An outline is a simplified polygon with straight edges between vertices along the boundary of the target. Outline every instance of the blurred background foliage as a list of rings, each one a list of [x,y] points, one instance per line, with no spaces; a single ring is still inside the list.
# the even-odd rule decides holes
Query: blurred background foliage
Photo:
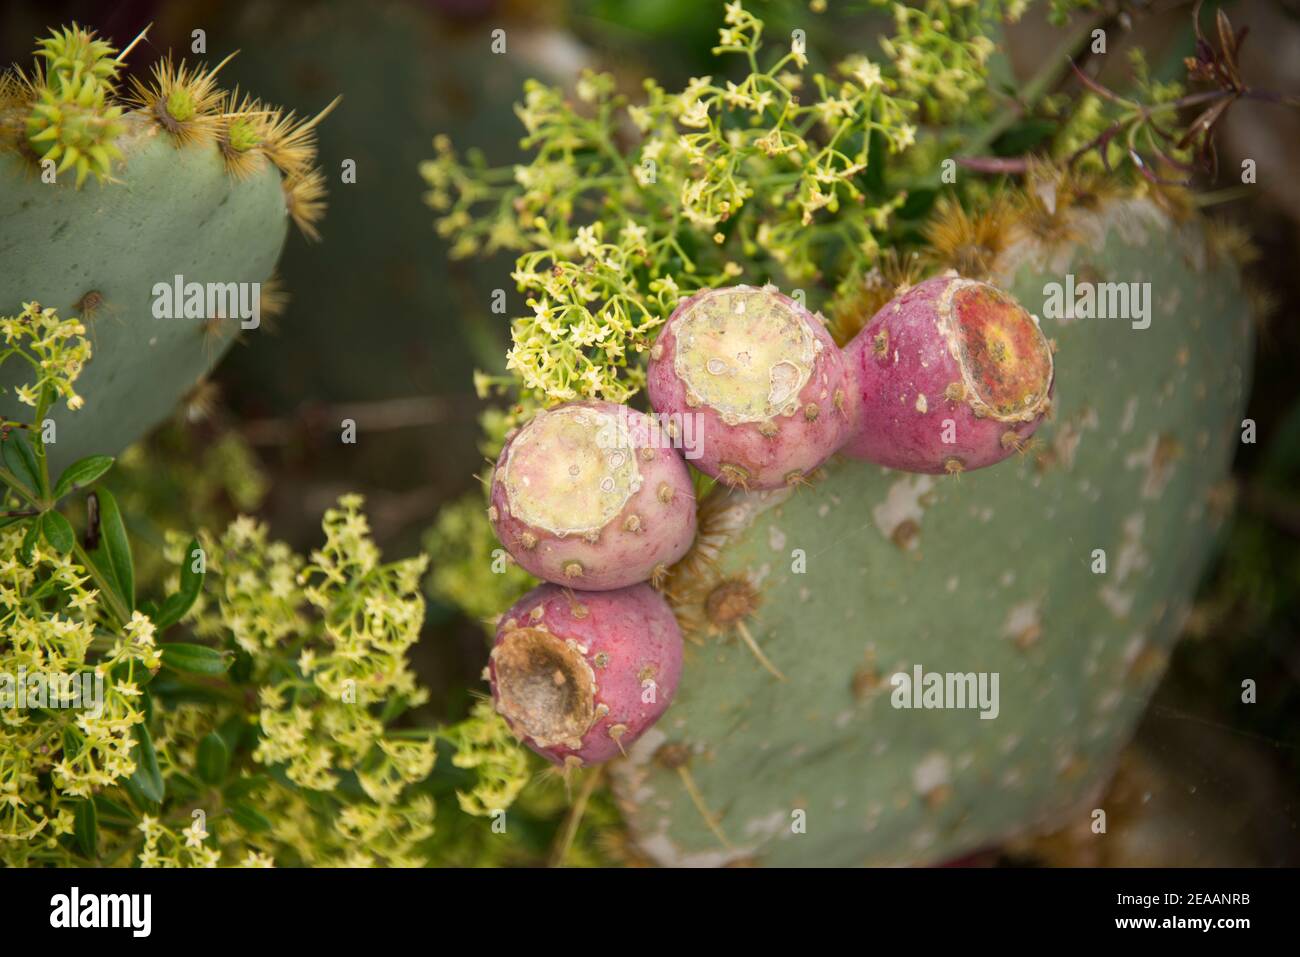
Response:
[[[329,174],[346,158],[357,161],[357,183],[332,186],[320,244],[292,233],[278,271],[289,306],[268,329],[244,340],[163,428],[124,457],[109,484],[138,523],[143,577],[160,575],[163,528],[222,527],[236,512],[254,513],[296,549],[314,546],[320,514],[345,490],[364,493],[378,543],[392,559],[426,548],[433,555],[429,612],[414,664],[432,696],[412,720],[441,723],[466,716],[479,693],[486,652],[484,620],[527,586],[526,575],[488,573],[494,541],[466,541],[467,511],[480,507],[476,478],[486,470],[472,371],[503,372],[509,317],[522,309],[508,258],[452,262],[420,197],[426,188],[417,171],[436,132],[481,148],[495,166],[518,158],[521,127],[512,110],[526,76],[570,86],[584,66],[610,71],[631,92],[649,75],[671,90],[710,71],[722,4],[692,0],[313,0],[291,3],[223,0],[0,2],[0,61],[27,60],[31,38],[53,23],[76,20],[117,39],[153,22],[146,64],[169,49],[188,54],[194,26],[205,28],[209,50],[241,49],[223,77],[307,113],[343,92],[344,102],[320,129],[322,160]],[[1250,407],[1258,442],[1241,447],[1224,503],[1235,515],[1160,692],[1118,770],[1107,801],[1118,840],[1100,843],[1068,830],[989,849],[965,863],[1200,865],[1300,863],[1300,380],[1294,372],[1300,353],[1300,178],[1277,175],[1300,155],[1300,118],[1243,102],[1220,131],[1221,182],[1212,213],[1244,228],[1259,251],[1250,275],[1266,300]],[[439,856],[450,864],[543,864],[563,845],[572,790],[542,766],[511,812],[511,841],[500,841],[483,819],[451,812],[471,772],[454,766],[452,748],[443,748],[427,787],[438,800]],[[804,29],[814,68],[854,52],[872,53],[892,17],[864,0],[750,0],[772,37]],[[1300,91],[1300,5],[1292,0],[1224,3],[1236,24],[1252,26],[1243,69],[1248,81],[1269,89]],[[1143,16],[1122,19],[1100,79],[1123,89],[1129,46],[1144,47],[1155,79],[1177,76],[1192,45],[1190,3],[1132,4]],[[637,861],[619,837],[616,810],[597,790],[564,859],[571,865]],[[1060,31],[1037,9],[1009,29],[1005,82],[1032,74]],[[1259,162],[1259,184],[1235,189],[1242,157]],[[509,56],[482,56],[496,27],[509,33]],[[1258,703],[1242,704],[1238,687],[1246,678],[1257,682]],[[357,445],[339,443],[340,421],[357,421]],[[494,289],[506,290],[505,315],[490,310]]]

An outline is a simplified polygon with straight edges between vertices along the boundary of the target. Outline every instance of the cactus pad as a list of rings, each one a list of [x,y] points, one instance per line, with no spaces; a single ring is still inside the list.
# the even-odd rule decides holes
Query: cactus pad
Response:
[[[96,453],[114,454],[164,417],[188,389],[206,373],[235,338],[239,322],[154,318],[152,287],[182,274],[187,281],[262,282],[269,279],[287,232],[279,172],[269,164],[247,180],[232,182],[214,148],[176,148],[151,125],[135,117],[118,142],[125,158],[115,174],[122,182],[76,190],[71,185],[48,185],[27,174],[19,157],[0,155],[0,241],[5,269],[0,277],[0,313],[32,299],[85,318],[94,353],[78,385],[90,401],[75,415],[56,407],[57,439],[48,450],[54,462]],[[0,398],[0,411],[15,418],[24,414],[11,395]],[[21,381],[26,370],[14,368],[1,383],[7,387]]]
[[[120,57],[109,43],[76,26],[54,33],[37,48],[42,61],[30,74],[15,70],[0,76],[0,314],[11,315],[32,300],[83,319],[93,353],[78,386],[89,402],[75,415],[58,406],[49,411],[56,427],[47,453],[56,467],[91,453],[115,454],[161,420],[213,365],[239,334],[243,317],[230,304],[212,313],[212,298],[199,316],[173,302],[170,310],[156,310],[158,284],[220,286],[225,302],[233,291],[249,306],[254,289],[230,284],[259,284],[261,322],[274,311],[277,297],[269,284],[292,217],[310,235],[321,207],[321,175],[315,171],[314,123],[216,87],[216,71],[161,60],[149,81],[134,80],[130,94],[119,88]],[[30,372],[11,363],[0,374],[0,417],[27,418],[12,391]]]

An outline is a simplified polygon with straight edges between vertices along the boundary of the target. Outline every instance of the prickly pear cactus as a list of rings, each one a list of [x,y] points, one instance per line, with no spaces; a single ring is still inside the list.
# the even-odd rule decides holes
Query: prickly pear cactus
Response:
[[[73,26],[42,42],[36,71],[0,76],[0,314],[14,314],[32,300],[84,319],[93,354],[78,387],[94,400],[74,416],[51,410],[56,427],[47,452],[57,466],[92,453],[116,453],[161,420],[253,320],[240,317],[158,318],[154,311],[156,283],[262,284],[257,322],[267,319],[275,304],[268,286],[292,216],[309,234],[322,206],[312,125],[250,98],[223,92],[216,85],[216,71],[160,61],[151,78],[128,89],[118,76],[123,56],[91,33]],[[0,379],[0,416],[25,420],[13,387],[31,372],[11,365]]]
[[[700,642],[689,647],[677,701],[616,769],[616,792],[640,849],[662,864],[712,865],[743,861],[772,865],[917,864],[943,861],[1065,813],[1085,815],[1141,713],[1175,641],[1219,522],[1223,480],[1238,436],[1252,337],[1237,270],[1196,223],[1176,223],[1146,198],[1110,201],[1010,243],[992,263],[993,279],[1015,294],[1056,342],[1057,401],[1035,447],[998,467],[953,478],[903,474],[856,462],[833,462],[815,488],[714,498],[702,503],[700,539],[674,579],[679,613]],[[1150,282],[1152,310],[1148,329],[1120,319],[1055,320],[1043,314],[1045,287],[1069,274],[1079,282]],[[892,674],[924,672],[998,674],[998,711],[896,709]],[[789,680],[775,681],[727,627],[717,589],[739,582],[760,601],[747,624],[752,636]]]

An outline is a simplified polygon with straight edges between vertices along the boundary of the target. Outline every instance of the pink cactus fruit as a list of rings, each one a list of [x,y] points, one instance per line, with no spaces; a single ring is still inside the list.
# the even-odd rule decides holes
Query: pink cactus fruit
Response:
[[[619,588],[661,575],[690,548],[696,529],[695,503],[689,471],[670,439],[651,418],[628,407],[604,402],[579,402],[540,412],[507,443],[493,473],[489,516],[500,541],[523,568],[542,579],[592,591]]]
[[[771,286],[760,288],[743,285],[703,291],[681,302],[669,319],[651,351],[646,387],[653,410],[699,441],[684,443],[687,457],[699,470],[729,485],[750,488],[773,488],[799,483],[836,451],[847,434],[847,376],[842,356],[819,318]]]
[[[1053,382],[1053,352],[1037,321],[1014,298],[990,284],[949,275],[923,281],[881,308],[844,350],[850,377],[855,381],[850,404],[851,429],[842,453],[900,470],[930,473],[958,473],[991,465],[1022,449],[1050,407]]]
[[[672,610],[658,592],[645,583],[605,592],[577,592],[547,583],[528,593],[501,618],[487,668],[496,708],[526,745],[557,765],[598,764],[621,754],[664,713],[676,692],[682,665],[682,635]]]

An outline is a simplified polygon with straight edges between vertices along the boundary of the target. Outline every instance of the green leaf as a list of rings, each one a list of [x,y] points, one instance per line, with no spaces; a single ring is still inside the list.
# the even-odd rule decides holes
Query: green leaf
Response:
[[[29,491],[38,496],[43,494],[39,465],[24,433],[20,431],[15,430],[9,432],[6,439],[0,443],[0,458],[11,472],[22,481]]]
[[[90,799],[83,799],[78,804],[75,812],[74,823],[74,834],[78,846],[87,857],[94,858],[98,856],[97,845],[97,812],[95,802]]]
[[[136,726],[137,747],[133,750],[137,769],[128,780],[128,784],[133,784],[145,798],[157,804],[161,804],[165,796],[165,786],[158,763],[157,756],[151,737],[146,727],[142,724]]]
[[[97,810],[97,817],[104,817],[109,823],[118,824],[133,824],[136,819],[135,815],[125,806],[101,794],[95,796],[94,800]]]
[[[219,733],[211,732],[203,738],[198,747],[196,758],[197,770],[201,779],[209,784],[218,785],[225,779],[229,766],[230,755],[225,742]]]
[[[122,781],[122,785],[134,805],[143,811],[152,813],[158,810],[158,804],[147,798],[136,779],[132,777]]]
[[[105,473],[114,463],[114,457],[100,455],[94,455],[82,459],[69,466],[59,478],[55,486],[52,497],[57,500],[72,491],[88,486]]]
[[[25,565],[31,566],[34,556],[34,549],[39,538],[42,523],[37,519],[33,519],[20,546],[20,557]]]
[[[84,738],[79,730],[71,726],[66,726],[63,730],[63,750],[65,760],[70,762],[76,760],[80,753],[81,748],[84,742]]]
[[[408,698],[405,695],[397,694],[388,698],[382,711],[380,719],[382,723],[387,723],[393,720],[402,714],[407,708],[409,704]]]
[[[229,666],[230,658],[227,654],[207,646],[177,642],[171,642],[161,645],[162,661],[163,665],[176,671],[205,675],[220,675],[225,673]]]
[[[261,832],[271,829],[272,823],[267,817],[248,804],[241,802],[231,805],[231,815],[238,824],[246,830],[253,832]]]
[[[269,784],[273,780],[269,775],[261,774],[252,774],[235,780],[226,787],[225,794],[229,800],[235,801],[245,797],[254,791]]]
[[[101,559],[98,563],[103,571],[110,573],[119,595],[129,611],[135,608],[134,574],[129,542],[119,508],[113,495],[105,489],[99,489],[96,493],[99,499],[101,540],[94,554]]]
[[[230,671],[230,679],[237,684],[249,683],[253,673],[253,659],[248,653],[240,649],[235,652],[235,660]]]
[[[202,589],[205,572],[194,570],[196,552],[201,552],[201,547],[196,537],[190,543],[186,550],[186,556],[181,565],[179,590],[164,600],[156,615],[152,616],[156,626],[160,628],[169,627],[182,619],[193,605]]]
[[[73,549],[75,542],[75,534],[70,524],[64,516],[55,510],[44,512],[40,519],[41,528],[46,541],[57,551],[61,554],[67,554]]]
[[[873,128],[868,137],[868,157],[866,170],[861,174],[865,189],[872,197],[883,198],[885,194],[885,178],[888,150],[888,142],[883,132],[879,129]],[[872,120],[879,120],[880,108],[878,103],[872,106]]]

